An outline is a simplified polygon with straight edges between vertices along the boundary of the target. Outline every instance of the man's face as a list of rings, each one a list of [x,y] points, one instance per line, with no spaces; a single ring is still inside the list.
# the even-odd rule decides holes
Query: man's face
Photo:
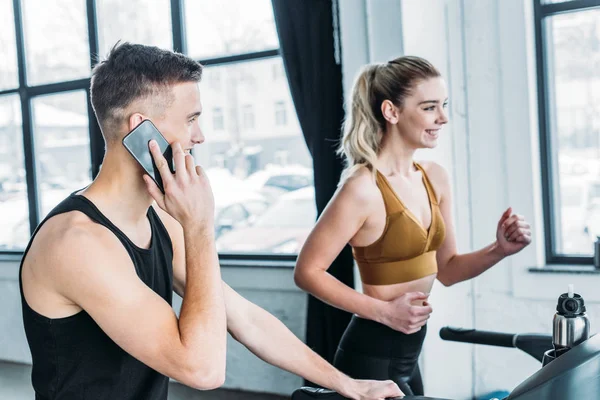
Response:
[[[200,128],[198,119],[202,111],[199,88],[197,83],[193,82],[187,82],[174,85],[171,89],[171,93],[175,98],[163,113],[161,117],[153,120],[153,122],[169,143],[179,142],[185,152],[189,153],[195,144],[199,144],[204,142],[205,138]]]

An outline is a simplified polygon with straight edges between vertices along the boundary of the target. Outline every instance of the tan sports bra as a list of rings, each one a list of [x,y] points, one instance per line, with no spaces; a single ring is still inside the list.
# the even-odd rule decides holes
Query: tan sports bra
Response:
[[[377,171],[376,183],[382,194],[386,209],[386,223],[382,236],[370,245],[363,247],[353,247],[353,255],[358,265],[361,277],[363,283],[373,285],[386,285],[407,282],[437,273],[436,251],[444,241],[445,235],[445,225],[434,190],[423,168],[418,163],[413,164],[421,171],[429,200],[431,212],[431,224],[427,231],[399,198],[384,175]]]

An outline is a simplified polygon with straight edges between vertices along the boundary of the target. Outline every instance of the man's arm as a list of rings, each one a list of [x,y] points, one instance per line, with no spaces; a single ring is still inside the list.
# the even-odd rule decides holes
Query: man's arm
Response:
[[[240,342],[263,361],[295,374],[324,387],[332,389],[349,398],[358,399],[366,398],[366,387],[358,382],[341,373],[313,351],[301,341],[279,320],[271,314],[244,298],[224,283],[224,293],[226,305],[228,330],[234,339]],[[387,382],[389,396],[401,394],[392,391],[397,390],[394,383]]]
[[[212,294],[206,283],[201,286],[197,283],[215,281],[217,274],[212,255],[197,251],[207,242],[201,237],[194,237],[195,246],[191,245],[187,271],[190,278],[188,293],[178,320],[170,305],[140,280],[128,254],[116,237],[103,227],[90,223],[70,227],[62,236],[50,239],[44,246],[46,250],[41,252],[52,274],[53,284],[58,292],[67,299],[78,305],[90,315],[110,338],[128,353],[150,367],[189,386],[201,389],[210,389],[220,386],[224,382],[225,370],[226,338],[225,323],[220,324],[221,315],[210,306],[222,297]],[[217,284],[218,289],[222,293],[221,285]]]
[[[268,363],[303,377],[324,387],[333,389],[352,399],[374,399],[392,397],[403,395],[396,384],[391,381],[359,381],[351,379],[340,372],[315,353],[301,341],[280,321],[268,312],[247,300],[241,296],[223,282],[223,292],[226,306],[227,328],[232,337],[241,343],[257,356]],[[165,213],[159,211],[162,221],[169,232],[173,243],[174,253],[173,263],[174,267],[174,290],[185,299],[190,294],[187,290],[187,281],[185,263],[185,252],[182,246],[182,230],[176,221]]]
[[[333,367],[311,350],[290,331],[284,324],[271,314],[241,296],[227,285],[223,283],[227,314],[227,320],[228,330],[234,339],[243,344],[252,352],[266,362],[273,365],[303,377],[324,387],[331,388],[341,393],[351,385],[351,380]]]
[[[191,156],[185,155],[179,143],[172,145],[177,174],[172,174],[155,141],[151,141],[149,147],[163,180],[164,195],[148,175],[144,176],[148,191],[160,207],[175,218],[182,228],[182,239],[179,246],[185,250],[185,272],[188,278],[185,284],[186,297],[183,302],[179,319],[168,304],[138,278],[129,256],[115,236],[103,227],[89,222],[69,225],[65,233],[52,239],[47,252],[43,253],[56,279],[56,290],[66,298],[88,312],[106,334],[128,353],[150,367],[189,386],[201,389],[212,389],[223,384],[225,377],[226,349],[226,317],[220,273],[214,240],[214,201],[208,180],[200,167],[196,167]]]

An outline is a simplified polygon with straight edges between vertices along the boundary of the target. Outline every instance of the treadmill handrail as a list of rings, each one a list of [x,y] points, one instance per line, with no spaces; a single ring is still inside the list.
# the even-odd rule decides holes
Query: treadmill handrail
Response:
[[[553,348],[552,339],[552,335],[536,334],[517,334],[485,331],[452,327],[444,327],[440,329],[440,336],[443,340],[467,343],[488,345],[502,347],[515,347],[530,355],[541,362],[545,351]]]

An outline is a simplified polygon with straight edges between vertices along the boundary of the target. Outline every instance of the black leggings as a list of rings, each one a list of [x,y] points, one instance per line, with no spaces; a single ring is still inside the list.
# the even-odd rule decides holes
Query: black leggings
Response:
[[[352,378],[359,379],[393,380],[406,395],[423,395],[423,384],[418,364],[418,360],[426,333],[426,325],[418,332],[408,335],[371,320],[353,316],[346,330],[343,335],[334,358],[334,366]]]

